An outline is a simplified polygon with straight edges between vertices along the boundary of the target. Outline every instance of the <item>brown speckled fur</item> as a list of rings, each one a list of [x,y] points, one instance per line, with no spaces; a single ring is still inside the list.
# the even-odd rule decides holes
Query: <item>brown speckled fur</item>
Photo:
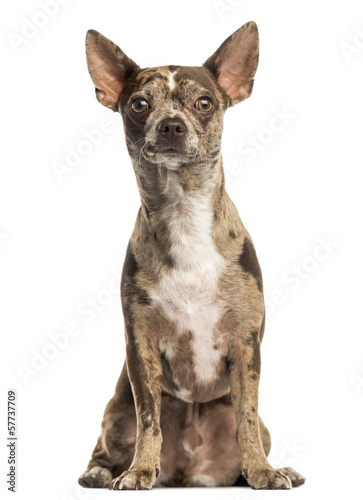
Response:
[[[265,323],[262,276],[252,241],[225,189],[221,152],[221,139],[224,110],[251,95],[258,59],[258,32],[254,22],[246,24],[224,42],[202,67],[169,66],[141,69],[114,44],[95,31],[87,32],[87,62],[99,102],[122,114],[127,144],[141,197],[141,206],[127,250],[121,281],[122,306],[125,324],[126,362],[117,385],[115,394],[105,410],[101,434],[86,471],[79,480],[82,486],[118,489],[150,489],[153,485],[190,486],[223,486],[235,484],[242,473],[253,488],[286,489],[304,482],[302,476],[288,468],[278,472],[270,466],[266,458],[271,448],[270,436],[258,414],[258,389],[260,373],[260,349]],[[207,111],[198,109],[199,99],[210,100],[212,107]],[[133,103],[141,101],[141,112],[135,111]],[[161,132],[165,120],[168,127]]]

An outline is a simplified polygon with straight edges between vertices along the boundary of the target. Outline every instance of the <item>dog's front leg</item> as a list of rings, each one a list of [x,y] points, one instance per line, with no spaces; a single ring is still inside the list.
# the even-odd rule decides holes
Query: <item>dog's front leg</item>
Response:
[[[273,469],[269,464],[263,449],[259,426],[258,407],[258,390],[260,374],[260,344],[258,331],[248,334],[246,339],[236,340],[230,348],[229,357],[229,370],[232,404],[236,415],[237,431],[237,438],[241,451],[241,458],[242,472],[252,488],[261,489],[288,489],[292,488],[290,479],[280,472]]]
[[[161,376],[162,372],[161,361],[155,339],[149,333],[126,321],[126,335],[127,339],[126,356],[128,373],[134,396],[137,419],[137,431],[135,451],[134,457],[129,469],[113,480],[109,489],[151,489],[160,471],[160,454],[162,439],[160,425],[161,389]]]

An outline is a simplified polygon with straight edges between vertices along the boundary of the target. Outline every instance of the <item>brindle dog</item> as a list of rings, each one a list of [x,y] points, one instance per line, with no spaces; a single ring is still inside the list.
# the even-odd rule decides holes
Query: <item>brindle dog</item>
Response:
[[[81,486],[117,489],[151,489],[153,485],[215,486],[234,485],[242,474],[252,488],[287,489],[302,484],[305,478],[290,468],[274,470],[267,461],[270,445],[270,435],[258,414],[258,390],[260,374],[260,346],[264,331],[265,317],[262,278],[253,243],[225,189],[221,150],[223,116],[226,109],[250,96],[258,63],[259,47],[257,25],[251,21],[239,29],[200,67],[169,66],[141,69],[107,38],[92,30],[87,33],[86,46],[88,66],[100,103],[122,114],[127,144],[141,196],[141,205],[127,251],[121,281],[121,292],[126,341],[126,360],[114,396],[108,404],[104,416],[101,433],[86,472],[79,479]]]

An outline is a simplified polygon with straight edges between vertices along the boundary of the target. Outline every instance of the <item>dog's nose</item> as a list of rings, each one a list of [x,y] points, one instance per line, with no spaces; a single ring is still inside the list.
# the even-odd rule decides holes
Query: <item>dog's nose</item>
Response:
[[[181,119],[177,118],[166,118],[159,123],[158,128],[159,133],[162,137],[171,139],[183,136],[186,131],[186,125]]]

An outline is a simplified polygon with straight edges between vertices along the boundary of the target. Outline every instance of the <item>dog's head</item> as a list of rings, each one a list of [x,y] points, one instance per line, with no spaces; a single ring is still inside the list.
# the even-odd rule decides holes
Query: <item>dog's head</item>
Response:
[[[95,30],[87,31],[86,48],[88,68],[95,87],[97,99],[105,106],[115,111],[120,111],[123,117],[127,143],[130,154],[133,158],[143,158],[152,163],[159,164],[174,169],[183,164],[198,162],[210,159],[219,155],[224,111],[229,107],[249,97],[252,91],[254,78],[258,63],[258,32],[255,22],[248,22],[227,39],[213,55],[200,67],[168,66],[142,69],[122,52],[120,48]]]

